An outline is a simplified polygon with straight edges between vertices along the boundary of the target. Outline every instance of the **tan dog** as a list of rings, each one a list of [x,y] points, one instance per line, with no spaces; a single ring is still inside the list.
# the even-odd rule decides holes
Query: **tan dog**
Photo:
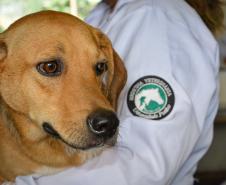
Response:
[[[46,11],[29,15],[15,22],[4,33],[0,34],[0,175],[2,180],[13,180],[16,176],[35,173],[48,174],[72,166],[80,165],[93,156],[99,153],[107,146],[115,144],[119,122],[114,112],[118,96],[126,81],[126,72],[120,59],[114,51],[109,40],[99,31],[70,15],[51,11]]]

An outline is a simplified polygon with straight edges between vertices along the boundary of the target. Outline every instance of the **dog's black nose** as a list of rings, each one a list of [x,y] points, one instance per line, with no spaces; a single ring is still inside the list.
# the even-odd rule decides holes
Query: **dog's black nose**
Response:
[[[44,122],[42,126],[43,126],[44,131],[50,135],[56,138],[60,138],[60,135],[58,133],[49,123],[45,122]]]
[[[103,137],[105,139],[111,138],[116,132],[117,129],[119,125],[119,121],[115,113],[111,111],[105,110],[97,110],[89,115],[87,119],[87,124],[90,131],[94,134],[99,137]]]

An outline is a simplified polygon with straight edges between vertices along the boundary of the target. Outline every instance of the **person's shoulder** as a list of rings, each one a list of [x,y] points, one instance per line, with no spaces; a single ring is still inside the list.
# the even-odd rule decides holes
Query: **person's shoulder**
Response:
[[[200,42],[205,43],[202,45],[206,45],[212,48],[213,47],[215,48],[217,44],[215,39],[212,34],[203,21],[198,13],[184,0],[126,0],[127,3],[125,3],[119,8],[119,12],[121,11],[124,15],[120,17],[125,17],[130,14],[130,20],[132,16],[136,21],[137,17],[149,17],[148,21],[146,21],[148,24],[152,22],[151,19],[158,19],[165,23],[171,27],[177,28],[177,32],[187,32],[189,33]]]
[[[164,11],[174,10],[174,11],[179,9],[174,9],[178,7],[183,8],[190,8],[184,0],[149,0],[119,0],[120,9],[122,7],[130,9],[132,11],[142,8],[149,9],[147,8],[157,9],[155,8],[160,9]]]
[[[136,17],[148,15],[151,15],[148,17],[154,18],[156,15],[156,18],[160,16],[163,18],[164,17],[173,24],[184,24],[184,26],[188,25],[192,20],[196,20],[196,24],[198,19],[198,24],[203,24],[203,23],[200,17],[192,7],[187,4],[184,0],[123,0],[119,1],[119,6],[116,7],[116,14],[121,15],[118,17],[132,17],[130,16]]]
[[[127,12],[128,13],[134,13],[134,14],[139,11],[141,11],[149,13],[152,11],[162,12],[166,14],[168,15],[166,16],[174,17],[176,21],[183,21],[179,19],[185,18],[183,19],[200,19],[200,18],[196,11],[183,0],[125,0],[125,2],[120,4],[122,5],[118,7],[119,11],[122,10]]]

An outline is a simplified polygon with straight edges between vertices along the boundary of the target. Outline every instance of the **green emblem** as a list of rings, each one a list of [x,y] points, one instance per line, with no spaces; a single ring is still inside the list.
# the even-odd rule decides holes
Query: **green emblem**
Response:
[[[135,96],[135,104],[138,109],[142,112],[146,114],[155,113],[160,111],[166,106],[167,100],[167,96],[165,92],[159,85],[153,84],[144,84],[137,92]]]
[[[154,76],[148,76],[140,79],[134,83],[130,89],[127,100],[128,106],[130,110],[133,114],[137,116],[155,120],[160,119],[168,115],[171,111],[174,105],[174,94],[171,88],[168,83],[164,80],[158,77]]]

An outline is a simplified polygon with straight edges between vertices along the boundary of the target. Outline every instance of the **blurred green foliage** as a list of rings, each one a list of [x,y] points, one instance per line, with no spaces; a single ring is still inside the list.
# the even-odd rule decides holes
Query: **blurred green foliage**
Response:
[[[70,12],[70,7],[69,0],[46,0],[44,1],[43,1],[42,5],[42,9],[45,10],[50,10],[48,9],[64,12]]]
[[[58,11],[67,12],[69,13],[70,11],[70,5],[69,0],[43,0],[41,9],[45,10],[49,9]],[[88,14],[92,8],[93,8],[97,1],[87,0],[76,0],[77,4],[78,12],[78,16],[82,18],[85,18]],[[33,1],[35,0],[31,0],[29,1]]]
[[[2,21],[0,20],[0,33],[4,31],[8,25],[7,26],[6,21],[9,22],[9,24],[19,18],[25,15],[36,12],[44,10],[52,10],[70,13],[71,9],[70,4],[70,0],[0,0],[0,11],[2,7],[6,8],[3,10],[9,10],[1,13],[1,11],[0,14],[0,19],[4,20]],[[78,18],[79,16],[82,20],[83,19],[88,15],[91,10],[97,3],[101,1],[102,0],[75,0],[73,1],[77,3],[77,8]],[[5,22],[4,19],[6,20]],[[9,21],[12,20],[11,22]]]
[[[85,18],[93,8],[96,4],[96,2],[85,0],[77,0],[78,6],[78,13],[81,18]]]
[[[20,1],[23,3],[24,11],[23,9],[24,13],[25,14],[31,13],[43,10],[52,10],[65,12],[70,13],[70,1],[68,0],[17,0]],[[83,19],[87,16],[90,11],[100,0],[73,0],[77,2],[78,16]],[[16,1],[14,0],[0,0],[0,5],[3,4],[12,3]]]
[[[0,26],[0,33],[4,31],[3,27]]]

